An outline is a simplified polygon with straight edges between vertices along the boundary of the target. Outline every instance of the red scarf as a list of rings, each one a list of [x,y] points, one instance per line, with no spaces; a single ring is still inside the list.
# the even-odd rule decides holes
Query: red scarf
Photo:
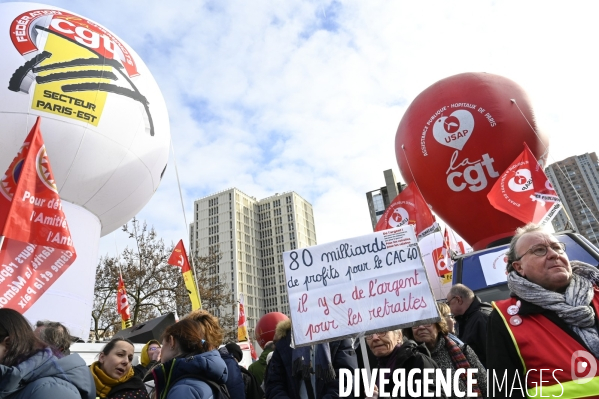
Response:
[[[456,370],[461,368],[466,369],[471,368],[470,364],[466,357],[458,345],[451,339],[447,336],[444,336],[445,340],[445,345],[450,356],[452,362]],[[472,387],[472,391],[477,394],[477,397],[482,397],[482,395],[478,384],[474,383]],[[467,380],[466,373],[464,373],[459,376],[465,382],[463,383],[467,384]]]

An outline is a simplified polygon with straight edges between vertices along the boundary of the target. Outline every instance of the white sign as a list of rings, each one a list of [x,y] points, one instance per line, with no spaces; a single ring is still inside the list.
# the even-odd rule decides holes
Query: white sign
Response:
[[[426,323],[439,321],[439,314],[421,258],[413,226],[407,225],[399,228],[386,230],[363,236],[291,251],[284,253],[285,272],[293,327],[293,336],[296,347],[334,340],[358,334],[391,330],[410,326],[419,321]]]
[[[480,256],[479,258],[487,286],[488,286],[500,283],[505,283],[507,280],[506,270],[507,262],[506,248],[502,250],[489,253]]]

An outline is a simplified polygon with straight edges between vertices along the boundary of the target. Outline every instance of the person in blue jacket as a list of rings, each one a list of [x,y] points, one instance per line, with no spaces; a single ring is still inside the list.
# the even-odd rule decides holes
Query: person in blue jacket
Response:
[[[227,367],[216,348],[222,340],[222,332],[216,318],[211,316],[213,320],[208,320],[204,325],[189,318],[184,319],[166,329],[162,336],[161,364],[152,370],[155,382],[156,392],[155,399],[177,399],[181,398],[208,399],[219,396],[215,390],[219,387],[225,387],[228,375]]]
[[[32,328],[26,319],[17,311],[4,307],[0,311],[0,399],[45,399],[50,398],[73,399],[95,399],[95,388],[92,376],[83,359],[77,354],[72,354],[65,357],[57,350],[50,347],[35,336]]]
[[[233,356],[229,354],[226,348],[220,348],[223,350],[219,350],[220,354],[226,365],[228,370],[228,378],[226,384],[228,390],[231,398],[238,399],[245,399],[245,386],[242,375],[237,362]],[[191,319],[202,324],[209,323],[213,321],[218,325],[218,319],[205,310],[200,309],[191,312],[191,313],[185,317]],[[222,341],[223,335],[221,335],[220,339],[214,348],[218,348]]]

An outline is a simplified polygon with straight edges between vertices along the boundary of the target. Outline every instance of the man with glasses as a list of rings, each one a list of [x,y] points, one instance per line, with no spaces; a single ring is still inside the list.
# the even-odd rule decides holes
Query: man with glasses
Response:
[[[512,298],[493,303],[494,309],[489,320],[487,353],[489,370],[500,380],[506,376],[508,381],[522,384],[523,389],[511,392],[502,391],[503,398],[507,392],[511,397],[550,396],[566,398],[589,397],[598,394],[599,380],[596,364],[599,353],[599,337],[597,318],[599,307],[599,273],[595,267],[581,262],[569,261],[564,245],[538,225],[530,224],[517,230],[511,242],[507,256],[507,279]],[[578,380],[581,376],[590,379],[583,385]],[[497,395],[497,387],[492,387],[490,382],[489,390]],[[542,384],[542,395],[539,389]]]
[[[457,330],[459,339],[468,345],[477,355],[482,364],[486,366],[486,352],[487,330],[488,319],[492,309],[491,305],[480,300],[471,289],[462,284],[456,284],[449,291],[447,297],[447,302],[455,319],[458,324]]]

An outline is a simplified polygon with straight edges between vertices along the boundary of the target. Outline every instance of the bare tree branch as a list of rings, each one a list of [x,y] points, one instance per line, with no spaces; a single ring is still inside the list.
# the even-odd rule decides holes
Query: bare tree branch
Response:
[[[94,305],[92,313],[91,327],[94,338],[98,340],[109,337],[121,329],[121,319],[117,311],[116,297],[119,275],[121,271],[127,292],[133,325],[150,320],[170,312],[183,316],[191,311],[191,303],[181,273],[181,269],[167,264],[167,260],[173,249],[172,245],[167,248],[154,229],[134,218],[130,223],[124,226],[122,230],[135,242],[136,248],[125,248],[119,256],[101,258],[96,270]],[[236,340],[236,326],[233,309],[236,303],[227,284],[221,283],[218,277],[220,254],[213,254],[206,257],[195,256],[193,263],[198,282],[203,307],[217,316],[226,333],[226,340]]]

